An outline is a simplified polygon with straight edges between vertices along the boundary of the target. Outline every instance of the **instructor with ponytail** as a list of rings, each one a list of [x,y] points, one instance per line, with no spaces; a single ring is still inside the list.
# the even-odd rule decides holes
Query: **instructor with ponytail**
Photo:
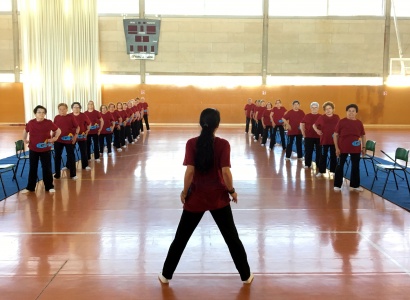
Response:
[[[172,277],[184,250],[191,236],[205,212],[209,210],[219,229],[228,247],[235,265],[244,283],[252,283],[253,275],[250,271],[246,253],[237,231],[231,210],[230,201],[237,203],[237,194],[233,186],[232,175],[230,171],[230,145],[228,141],[215,136],[220,122],[220,114],[216,109],[208,108],[202,111],[200,118],[201,133],[199,137],[189,139],[186,145],[185,159],[183,163],[186,167],[184,179],[184,187],[180,196],[183,207],[182,214],[175,237],[169,249],[162,271],[159,275],[159,280],[163,283],[168,283]]]

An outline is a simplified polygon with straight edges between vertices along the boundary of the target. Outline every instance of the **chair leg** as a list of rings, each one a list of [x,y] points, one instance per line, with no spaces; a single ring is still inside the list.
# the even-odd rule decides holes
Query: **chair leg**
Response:
[[[377,173],[378,171],[379,170],[375,169],[375,175],[370,189],[372,190],[376,179],[377,179]]]
[[[389,176],[390,175],[390,171],[388,171],[388,172],[384,186],[382,191],[382,195],[383,195],[386,187]]]
[[[371,160],[372,164],[376,179],[377,179],[377,174],[373,159]]]
[[[404,170],[404,173],[406,180],[409,192],[410,194],[410,187],[408,179],[406,172],[406,170]]]
[[[394,179],[395,179],[396,188],[398,191],[398,185],[395,171],[393,169],[392,173],[393,172]]]
[[[20,190],[20,189],[17,178],[16,177],[16,169],[15,171],[14,167],[12,167],[13,175],[13,176],[15,179],[18,191]]]
[[[5,188],[1,174],[0,172],[0,179],[2,186],[5,197],[6,199],[7,196]]]
[[[23,167],[21,171],[21,178],[25,167],[26,162],[26,158],[24,161]]]
[[[366,162],[366,160],[364,159],[363,161],[367,176],[369,176],[367,167]]]

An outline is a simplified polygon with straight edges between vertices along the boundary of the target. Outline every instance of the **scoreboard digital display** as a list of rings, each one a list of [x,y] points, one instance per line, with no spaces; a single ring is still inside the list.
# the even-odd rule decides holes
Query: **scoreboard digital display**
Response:
[[[152,19],[123,19],[124,31],[126,39],[127,54],[139,54],[143,53],[148,54],[158,54],[158,44],[160,29],[160,20]]]

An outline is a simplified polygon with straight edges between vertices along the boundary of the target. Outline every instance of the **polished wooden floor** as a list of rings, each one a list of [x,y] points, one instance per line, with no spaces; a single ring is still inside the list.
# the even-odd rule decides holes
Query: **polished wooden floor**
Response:
[[[181,212],[179,197],[184,171],[182,164],[186,140],[199,132],[199,128],[155,127],[125,151],[109,157],[105,153],[101,163],[91,162],[92,171],[78,170],[79,181],[70,180],[63,172],[61,180],[55,180],[56,194],[45,193],[42,183],[38,185],[36,193],[13,195],[0,203],[0,299],[59,299],[237,299],[410,299],[410,213],[366,190],[362,193],[350,192],[345,187],[341,193],[334,193],[332,181],[324,178],[316,179],[311,171],[302,168],[303,163],[294,159],[286,163],[281,148],[277,146],[272,153],[251,140],[240,128],[220,128],[218,135],[230,140],[232,151],[232,171],[239,198],[238,204],[232,204],[235,221],[247,252],[251,269],[256,275],[251,285],[242,284],[223,240],[210,215],[206,214],[191,239],[170,285],[162,285],[157,278],[176,228]],[[392,154],[397,146],[410,147],[410,130],[379,130],[369,129],[366,136],[377,141],[378,148]],[[0,149],[2,158],[14,154],[13,142],[21,137],[22,127],[0,127]]]

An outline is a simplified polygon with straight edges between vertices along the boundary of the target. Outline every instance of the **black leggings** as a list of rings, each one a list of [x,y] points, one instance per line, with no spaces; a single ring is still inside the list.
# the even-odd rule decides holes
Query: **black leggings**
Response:
[[[239,237],[234,221],[230,205],[220,209],[212,210],[210,212],[218,227],[227,245],[236,267],[240,275],[242,281],[246,281],[250,276],[250,269],[248,264],[247,257],[244,247]],[[200,212],[196,213],[183,210],[183,211],[174,240],[171,244],[163,267],[162,274],[166,279],[172,279],[175,270],[178,264],[184,250],[191,236],[205,212]]]

